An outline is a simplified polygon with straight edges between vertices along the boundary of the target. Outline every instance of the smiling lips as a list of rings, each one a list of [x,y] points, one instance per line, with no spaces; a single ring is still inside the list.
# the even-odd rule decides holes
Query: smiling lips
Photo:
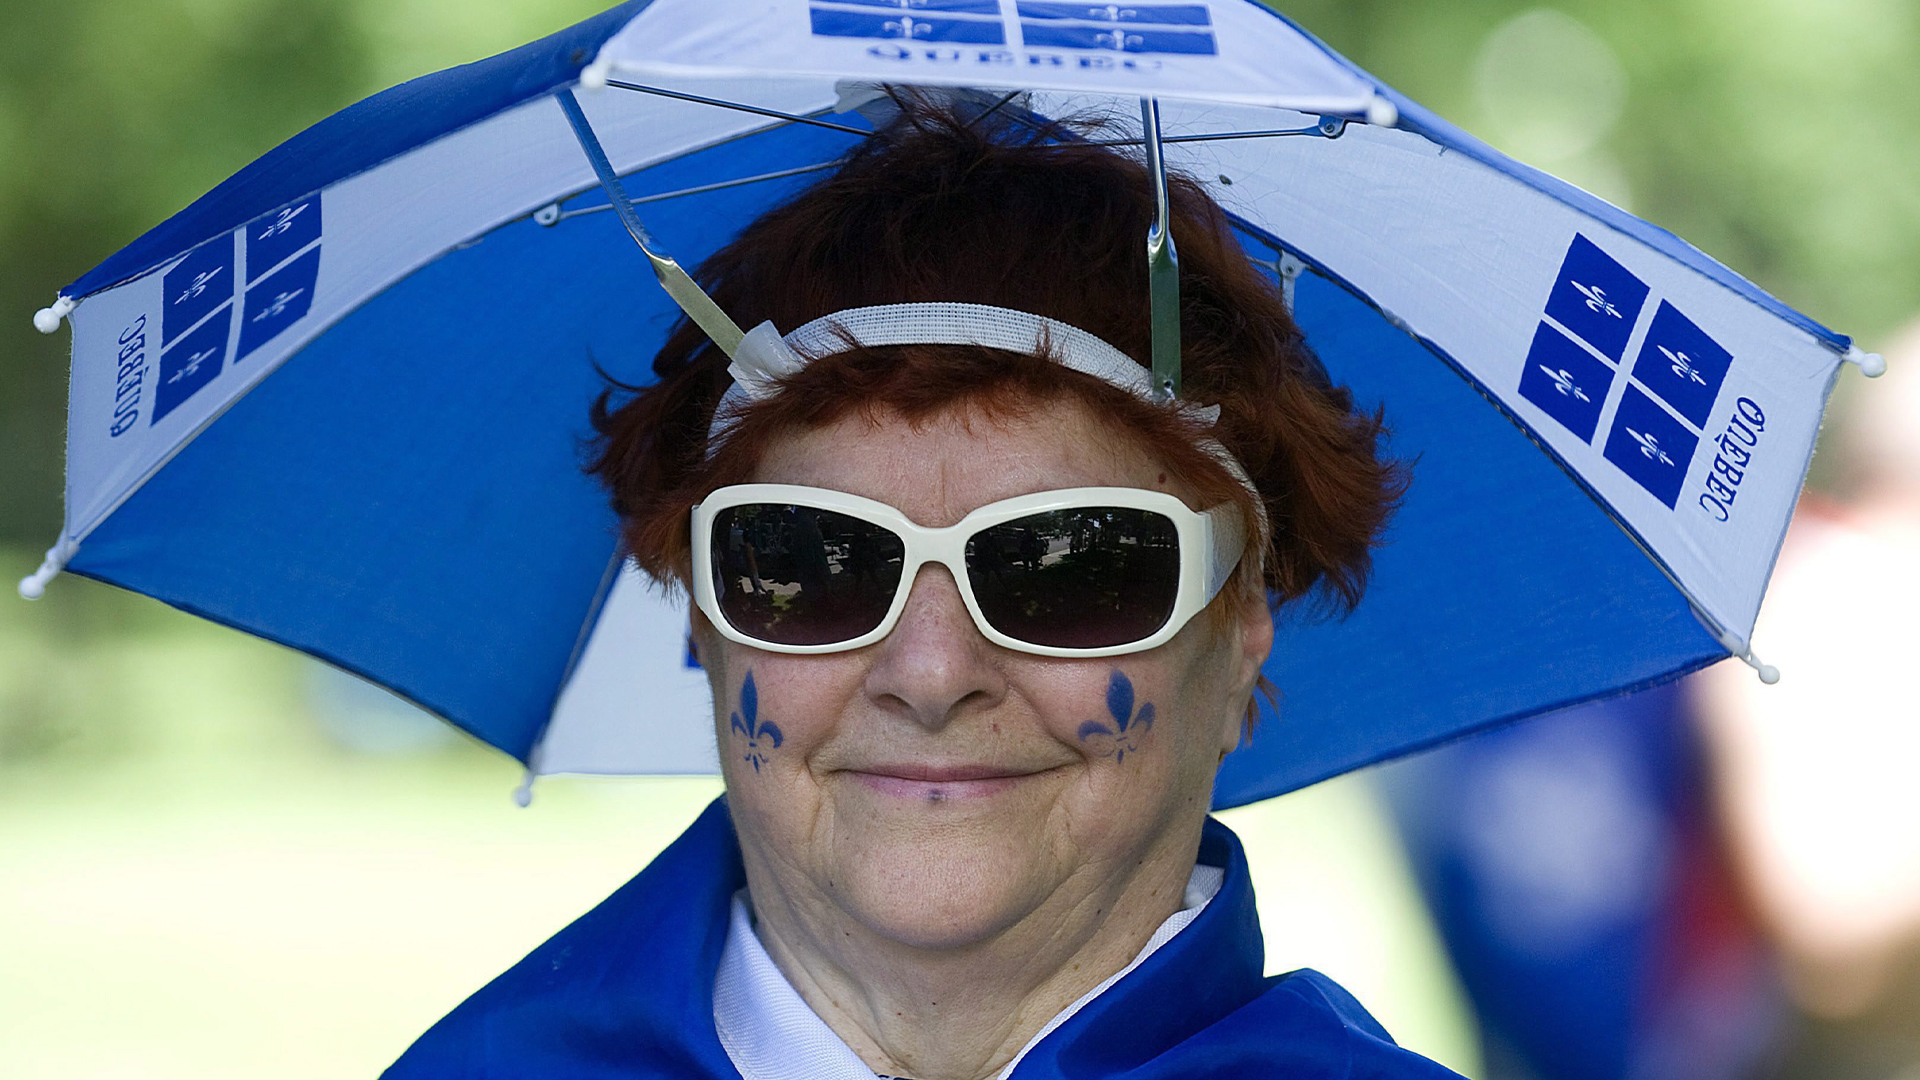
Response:
[[[875,792],[896,797],[933,802],[984,798],[1007,790],[1020,782],[1051,770],[1032,770],[1000,766],[935,766],[915,764],[885,764],[847,771],[856,779]]]

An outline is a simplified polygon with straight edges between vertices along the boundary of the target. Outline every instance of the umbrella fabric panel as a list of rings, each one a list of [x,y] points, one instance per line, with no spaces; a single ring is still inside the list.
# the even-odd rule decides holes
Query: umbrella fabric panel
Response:
[[[1266,673],[1280,689],[1279,711],[1266,713],[1252,739],[1225,761],[1216,791],[1217,808],[1255,801],[1495,723],[1541,712],[1623,687],[1650,683],[1721,659],[1727,654],[1692,615],[1684,598],[1621,530],[1514,425],[1500,420],[1476,391],[1417,342],[1337,286],[1309,273],[1295,287],[1296,314],[1330,375],[1350,385],[1361,402],[1386,401],[1394,456],[1413,461],[1414,484],[1376,559],[1375,577],[1360,608],[1345,620],[1326,620],[1304,610],[1284,612]]]
[[[1244,219],[1369,299],[1474,379],[1627,525],[1715,623],[1744,644],[1807,467],[1827,392],[1840,366],[1839,353],[1742,295],[1511,176],[1411,133],[1350,124],[1338,139],[1294,138],[1179,144],[1168,158],[1198,177],[1216,178],[1215,193]],[[1234,106],[1182,113],[1183,126],[1230,130],[1269,116]]]
[[[750,75],[1055,91],[1113,96],[1130,101],[1149,95],[1291,107],[1347,116],[1364,116],[1376,98],[1373,80],[1347,65],[1307,35],[1245,0],[1176,0],[1123,4],[1064,3],[1053,0],[915,0],[911,5],[857,0],[657,0],[604,45],[594,69],[646,79]]]
[[[595,361],[622,380],[640,381],[677,313],[612,213],[598,213],[543,226],[528,219],[500,229],[413,274],[316,338],[187,445],[86,539],[71,567],[365,673],[521,760],[528,758],[611,581],[617,531],[603,491],[581,472],[589,402],[604,386]],[[773,158],[830,154],[849,137],[812,128],[785,127],[666,163],[633,179],[635,192],[679,189]],[[790,194],[800,178],[692,195],[655,215],[659,239],[698,260],[732,236],[738,223]]]
[[[712,695],[705,673],[695,662],[688,645],[689,606],[683,593],[670,595],[629,564],[611,590],[531,764],[538,773],[716,775],[720,772]]]
[[[577,439],[598,380],[587,360],[588,336],[556,324],[546,302],[530,300],[523,274],[561,281],[594,276],[578,254],[519,228],[489,236],[487,258],[518,273],[473,274],[455,257],[420,272],[308,346],[186,447],[90,536],[71,565],[74,571],[117,583],[365,674],[523,760],[544,725],[575,645],[597,604],[614,555],[615,527],[603,494],[580,472]]]
[[[440,138],[386,164],[271,210],[218,235],[159,269],[86,300],[73,312],[74,358],[68,442],[65,538],[79,541],[174,450],[318,333],[406,275],[489,230],[595,186],[591,171],[556,101],[542,97]],[[788,135],[699,156],[702,149],[772,125],[767,118],[625,91],[590,95],[587,107],[616,165],[625,170],[690,156],[697,161],[669,175],[703,183],[835,156],[853,137],[817,131],[796,143]],[[818,85],[791,103],[816,109],[832,102],[832,88]]]

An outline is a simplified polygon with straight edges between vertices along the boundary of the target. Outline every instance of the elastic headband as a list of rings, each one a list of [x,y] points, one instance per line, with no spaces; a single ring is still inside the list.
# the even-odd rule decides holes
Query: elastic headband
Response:
[[[968,303],[906,303],[849,309],[813,320],[783,337],[766,321],[745,334],[728,367],[734,382],[716,408],[709,436],[709,456],[720,445],[746,405],[771,395],[782,378],[802,368],[809,360],[845,352],[853,348],[927,344],[970,345],[1018,353],[1052,356],[1065,367],[1099,378],[1144,400],[1180,410],[1209,427],[1218,420],[1219,406],[1199,407],[1154,395],[1149,371],[1103,339],[1064,322],[1012,309]]]

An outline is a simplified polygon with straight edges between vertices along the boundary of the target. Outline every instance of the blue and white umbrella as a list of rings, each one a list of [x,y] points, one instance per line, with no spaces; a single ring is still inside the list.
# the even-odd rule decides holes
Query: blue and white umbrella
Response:
[[[22,591],[35,596],[63,566],[296,648],[384,685],[528,764],[530,772],[657,773],[715,769],[706,682],[686,661],[686,611],[623,568],[605,495],[580,471],[587,407],[609,373],[640,380],[678,312],[610,207],[580,137],[594,135],[662,249],[690,266],[826,169],[870,128],[851,104],[882,82],[976,88],[1041,117],[1158,102],[1168,164],[1203,181],[1231,212],[1248,252],[1285,282],[1298,320],[1332,377],[1388,411],[1395,454],[1418,462],[1360,611],[1337,622],[1286,611],[1269,669],[1284,704],[1223,767],[1218,802],[1242,804],[1476,728],[1667,679],[1735,654],[1757,664],[1747,641],[1837,373],[1847,359],[1875,374],[1876,359],[1663,230],[1493,150],[1384,86],[1272,11],[1241,0],[1104,5],[1037,0],[638,0],[505,55],[412,81],[345,110],[287,142],[80,278],[36,322],[74,333],[65,522],[60,540]]]

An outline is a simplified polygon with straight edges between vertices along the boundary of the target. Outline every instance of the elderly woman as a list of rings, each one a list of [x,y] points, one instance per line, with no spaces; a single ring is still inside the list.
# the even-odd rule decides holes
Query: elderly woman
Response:
[[[636,879],[442,1020],[391,1069],[390,1077],[1174,1077],[1451,1076],[1395,1044],[1349,995],[1315,972],[1268,978],[1245,858],[1232,833],[1207,817],[1216,767],[1245,733],[1274,633],[1268,601],[1356,603],[1402,476],[1378,451],[1382,425],[1329,383],[1289,318],[1278,289],[1237,247],[1225,215],[1195,183],[1173,184],[1183,276],[1184,392],[1178,404],[1151,393],[1144,242],[1156,203],[1143,166],[1107,149],[1046,138],[1017,122],[911,104],[831,176],[753,223],[699,274],[722,309],[757,330],[734,364],[685,323],[655,361],[660,381],[596,409],[600,459],[633,558],[657,580],[693,592],[696,654],[710,677],[727,794]]]

